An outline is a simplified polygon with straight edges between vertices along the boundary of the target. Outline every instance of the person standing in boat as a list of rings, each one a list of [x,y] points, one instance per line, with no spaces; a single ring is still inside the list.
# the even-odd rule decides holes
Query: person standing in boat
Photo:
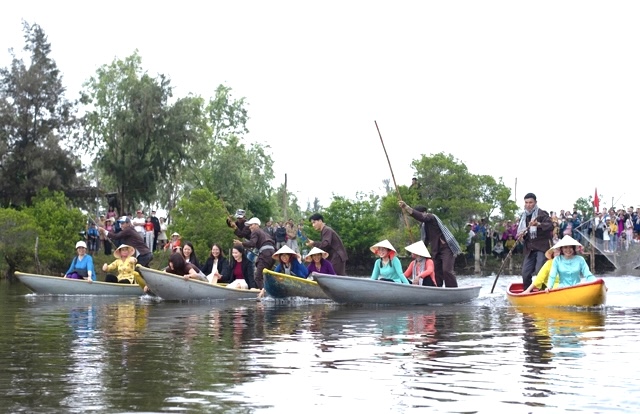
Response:
[[[78,241],[75,246],[77,255],[74,258],[69,268],[65,274],[65,278],[82,279],[91,282],[96,280],[96,277],[92,255],[87,255],[87,244],[83,241]]]
[[[408,214],[421,223],[421,237],[425,245],[429,246],[434,261],[436,280],[437,286],[457,287],[458,285],[454,270],[455,257],[462,253],[461,249],[455,238],[449,230],[435,214],[427,213],[425,206],[417,206],[413,209],[403,201],[399,201],[399,206]]]
[[[250,229],[250,238],[246,241],[234,240],[234,244],[240,244],[246,249],[253,249],[254,248],[258,250],[256,265],[256,273],[254,277],[256,286],[260,289],[263,289],[263,276],[262,271],[265,269],[272,269],[275,261],[272,257],[275,243],[268,233],[261,228],[261,222],[257,217],[253,217],[245,223]]]
[[[346,275],[346,264],[348,257],[345,247],[341,239],[335,231],[324,223],[324,219],[322,215],[318,213],[314,213],[308,220],[312,223],[312,227],[317,231],[321,232],[321,242],[315,242],[310,239],[305,244],[310,247],[317,247],[329,254],[329,261],[330,261],[337,275]]]
[[[418,285],[437,287],[434,268],[434,264],[430,254],[426,246],[422,240],[421,240],[404,248],[411,254],[412,260],[409,265],[404,274],[413,284]]]
[[[554,258],[549,276],[549,283],[546,291],[556,288],[560,288],[578,285],[581,281],[580,277],[582,276],[586,282],[597,280],[591,272],[584,258],[577,254],[581,244],[570,236],[566,235],[563,239],[553,246],[554,249],[561,249],[562,254]],[[555,284],[557,277],[559,281],[557,287]]]
[[[329,260],[327,260],[329,254],[326,252],[316,247],[313,247],[305,258],[305,261],[309,263],[307,267],[308,273],[309,274],[308,279],[312,279],[311,273],[314,272],[333,275],[336,275],[335,269]]]
[[[235,214],[235,221],[233,221],[231,215],[226,219],[227,225],[233,229],[235,235],[241,239],[249,239],[251,236],[251,232],[245,217],[246,213],[244,209],[238,209]]]
[[[118,220],[120,223],[121,231],[116,233],[107,231],[104,227],[99,227],[100,232],[104,233],[106,237],[115,242],[116,245],[123,244],[133,247],[138,254],[137,259],[137,263],[147,268],[153,258],[153,254],[150,249],[146,246],[145,242],[141,235],[133,228],[130,217],[124,216]]]
[[[519,220],[516,240],[522,238],[524,246],[523,253],[524,258],[522,267],[523,289],[527,289],[531,285],[533,277],[538,273],[546,261],[545,253],[552,244],[553,230],[553,223],[548,213],[538,207],[536,195],[532,193],[527,193],[524,197],[525,204],[524,211]]]
[[[401,262],[396,256],[396,251],[395,249],[388,240],[384,240],[370,247],[370,249],[378,258],[374,264],[374,268],[371,277],[372,280],[378,280],[406,284],[410,284],[403,272]]]
[[[276,272],[299,277],[302,278],[307,278],[309,273],[307,267],[302,264],[300,254],[293,250],[288,246],[285,245],[273,254],[272,258],[278,262],[274,270]]]

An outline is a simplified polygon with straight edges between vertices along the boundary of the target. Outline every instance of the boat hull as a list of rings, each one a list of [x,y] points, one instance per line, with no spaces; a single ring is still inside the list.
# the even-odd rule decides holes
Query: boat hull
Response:
[[[263,271],[264,281],[264,287],[267,294],[274,298],[278,298],[301,297],[315,299],[330,299],[320,287],[316,281],[305,279],[298,277],[275,272],[266,269]]]
[[[37,294],[58,295],[94,295],[117,296],[139,296],[143,295],[142,289],[136,284],[128,284],[110,283],[95,281],[90,283],[84,280],[73,279],[61,277],[15,272],[16,277],[33,292]]]
[[[339,303],[378,304],[391,305],[417,305],[450,304],[468,302],[478,297],[481,286],[446,288],[404,284],[374,280],[367,278],[312,273],[314,278],[329,298]]]
[[[154,294],[167,301],[179,301],[200,300],[204,299],[213,300],[238,299],[256,299],[260,290],[233,289],[202,281],[193,279],[184,279],[183,277],[156,270],[138,266],[138,270],[147,284],[149,288]]]
[[[603,279],[597,279],[596,281],[584,283],[569,287],[554,289],[549,292],[543,291],[534,292],[526,294],[520,294],[523,290],[522,283],[512,283],[507,291],[507,298],[511,304],[519,306],[535,306],[539,307],[552,306],[596,306],[606,304],[606,287]]]

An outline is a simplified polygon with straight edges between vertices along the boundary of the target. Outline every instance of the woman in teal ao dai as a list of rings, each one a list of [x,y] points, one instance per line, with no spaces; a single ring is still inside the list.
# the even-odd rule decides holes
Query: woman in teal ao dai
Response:
[[[554,258],[550,272],[548,286],[552,286],[555,288],[560,288],[573,286],[579,284],[583,276],[585,282],[597,280],[591,272],[584,258],[576,254],[580,243],[567,234],[552,248],[561,248],[561,255]],[[555,287],[556,278],[559,278],[559,284]]]
[[[376,280],[392,281],[396,283],[409,284],[409,282],[404,274],[400,260],[396,256],[396,250],[387,239],[374,245],[370,249],[373,253],[379,257],[375,263],[371,279]]]

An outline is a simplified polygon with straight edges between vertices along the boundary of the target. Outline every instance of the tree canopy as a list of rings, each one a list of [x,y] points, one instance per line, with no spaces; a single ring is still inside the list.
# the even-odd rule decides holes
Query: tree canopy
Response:
[[[41,27],[23,22],[25,44],[24,50],[30,59],[26,62],[11,50],[12,60],[10,68],[0,68],[0,202],[2,206],[29,206],[40,188],[67,191],[77,185],[80,163],[75,155],[61,145],[62,141],[74,139],[76,129],[75,104],[65,99],[65,90],[60,72],[54,60],[50,58],[51,46]]]

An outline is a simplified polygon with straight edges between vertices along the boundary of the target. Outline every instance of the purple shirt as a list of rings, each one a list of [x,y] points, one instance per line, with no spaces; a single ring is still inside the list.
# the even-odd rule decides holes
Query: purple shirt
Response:
[[[311,262],[308,266],[307,268],[310,274],[313,272],[328,274],[332,275],[336,275],[336,273],[332,265],[329,261],[325,259],[321,259],[320,264],[321,262],[321,266],[319,270],[317,268],[315,262]]]

